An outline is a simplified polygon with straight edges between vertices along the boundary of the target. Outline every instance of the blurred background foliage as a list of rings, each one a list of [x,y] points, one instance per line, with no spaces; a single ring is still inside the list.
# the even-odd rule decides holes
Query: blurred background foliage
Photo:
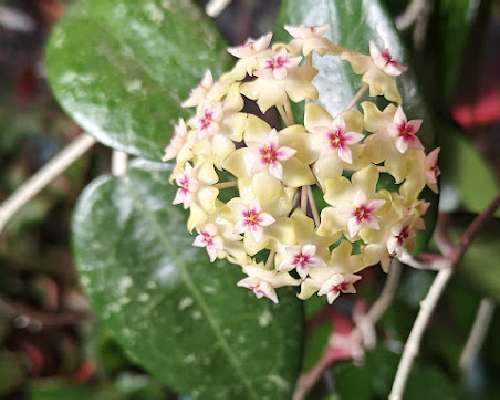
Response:
[[[109,172],[110,150],[98,144],[17,214],[0,238],[0,399],[171,399],[184,398],[157,382],[130,360],[91,314],[74,268],[70,245],[70,220],[75,201],[85,185],[98,175]],[[424,26],[409,27],[401,32],[436,123],[441,149],[442,189],[440,211],[448,213],[444,222],[453,237],[459,234],[473,213],[479,212],[498,191],[498,174],[500,170],[500,57],[500,3],[492,0],[433,0]],[[76,0],[2,0],[0,6],[0,202],[63,147],[81,133],[81,129],[64,114],[54,100],[47,85],[43,57],[44,46],[52,26]],[[500,399],[500,313],[496,312],[480,357],[465,377],[459,369],[458,361],[480,301],[485,296],[500,300],[500,222],[494,219],[467,254],[433,317],[407,391],[407,399]],[[311,395],[310,399],[384,399],[389,391],[403,344],[416,315],[420,301],[432,282],[434,273],[405,268],[395,301],[379,324],[379,346],[366,354],[364,362],[343,361],[335,363]],[[281,3],[277,0],[234,0],[216,21],[227,41],[234,45],[272,29]],[[331,307],[314,299],[306,303],[306,346],[304,370],[310,368],[320,357],[331,334],[353,310],[356,298],[347,296]],[[384,282],[384,274],[378,269],[370,269],[364,275],[359,296],[368,304],[376,298]],[[395,18],[405,11],[408,1],[385,0],[388,12]]]

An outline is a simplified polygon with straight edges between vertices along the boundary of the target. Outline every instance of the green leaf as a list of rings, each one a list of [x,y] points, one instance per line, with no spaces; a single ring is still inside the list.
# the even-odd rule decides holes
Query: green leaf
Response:
[[[194,247],[185,227],[185,214],[180,207],[171,206],[176,189],[168,184],[169,168],[154,163],[156,169],[131,168],[125,177],[102,177],[85,190],[77,207],[74,220],[74,249],[83,284],[91,300],[93,308],[129,355],[161,381],[179,393],[189,393],[196,399],[288,399],[301,363],[302,309],[292,290],[280,290],[280,304],[276,305],[266,300],[257,300],[251,292],[237,287],[236,282],[243,277],[240,269],[225,262],[209,263],[205,252]]]
[[[280,27],[286,24],[299,25],[315,25],[328,24],[330,28],[329,37],[335,42],[348,49],[368,53],[368,43],[371,39],[387,48],[395,58],[408,64],[409,59],[392,20],[388,15],[380,0],[348,0],[344,1],[332,0],[283,0],[279,23]],[[354,94],[361,86],[360,76],[354,74],[350,64],[337,57],[315,57],[314,64],[319,72],[314,82],[319,90],[321,103],[332,114],[342,111],[352,98]],[[428,151],[436,146],[433,122],[413,73],[411,69],[398,78],[399,88],[404,101],[406,114],[411,118],[423,118],[425,121],[418,135]],[[426,219],[427,229],[419,234],[417,245],[417,251],[421,250],[426,244],[431,235],[434,228],[438,197],[429,191],[423,193],[427,201],[431,202],[432,206]],[[282,31],[279,38],[289,38]]]
[[[443,193],[447,194],[442,196],[443,205],[447,211],[453,211],[460,205],[470,212],[479,213],[486,208],[491,201],[500,193],[500,187],[498,181],[494,175],[491,168],[467,139],[462,136],[456,129],[450,128],[443,126],[443,130],[448,128],[448,134],[443,136],[440,157],[440,167],[442,171],[442,183]],[[500,212],[497,212],[496,216],[500,216]]]
[[[179,117],[187,115],[180,108],[180,102],[186,98],[190,89],[196,85],[207,67],[218,75],[230,59],[224,50],[224,44],[214,26],[190,0],[176,1],[152,0],[141,2],[134,0],[84,0],[69,12],[54,29],[47,51],[46,58],[49,81],[56,97],[66,111],[86,130],[102,142],[117,149],[152,159],[159,159],[175,123]]]

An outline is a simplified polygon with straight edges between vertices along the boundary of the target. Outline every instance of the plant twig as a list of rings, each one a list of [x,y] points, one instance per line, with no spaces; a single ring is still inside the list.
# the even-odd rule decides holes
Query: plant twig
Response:
[[[68,167],[86,152],[96,141],[93,137],[87,134],[83,134],[67,146],[50,161],[46,164],[35,174],[31,177],[4,202],[0,206],[0,233],[14,215],[18,211],[44,188],[49,184]]]
[[[34,310],[24,304],[4,299],[0,299],[0,308],[3,312],[7,316],[22,328],[33,326],[40,330],[45,326],[54,326],[69,325],[79,323],[89,318],[88,314],[83,312],[75,311],[49,312],[38,310]]]
[[[403,354],[399,364],[391,392],[389,396],[389,400],[401,400],[403,395],[408,376],[410,372],[415,358],[418,353],[421,339],[429,321],[431,315],[436,306],[439,299],[449,280],[453,271],[450,265],[448,268],[444,268],[439,271],[425,298],[420,304],[420,309],[416,320],[404,347]]]
[[[488,330],[496,305],[492,299],[485,298],[481,300],[479,308],[467,341],[460,357],[459,366],[463,373],[470,371],[473,364],[477,359]]]
[[[448,256],[449,265],[447,267],[440,269],[424,300],[421,303],[420,309],[413,327],[406,342],[403,352],[396,374],[389,400],[401,400],[403,395],[404,391],[411,368],[418,352],[421,340],[429,321],[431,315],[455,268],[471,244],[476,235],[484,224],[496,211],[500,206],[500,195],[490,203],[490,204],[484,211],[475,218],[462,235],[457,246]]]
[[[461,237],[457,246],[454,251],[450,255],[450,260],[452,265],[457,265],[486,221],[493,215],[500,206],[500,195],[498,195],[483,212],[477,216],[467,228],[463,235]]]
[[[439,270],[449,265],[449,260],[441,256],[437,256],[433,257],[433,260],[426,260],[425,262],[421,261],[414,257],[405,249],[403,249],[401,254],[398,257],[399,261],[407,265],[416,269],[427,270]]]
[[[399,283],[401,272],[401,263],[394,257],[390,268],[382,291],[380,295],[373,304],[368,312],[358,321],[356,330],[360,332],[365,347],[372,350],[376,343],[376,335],[374,327],[375,323],[379,321],[393,300]]]

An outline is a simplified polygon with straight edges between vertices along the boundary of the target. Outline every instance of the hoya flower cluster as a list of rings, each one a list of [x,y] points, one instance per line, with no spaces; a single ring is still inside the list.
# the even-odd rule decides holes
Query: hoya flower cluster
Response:
[[[379,262],[386,271],[391,257],[400,255],[404,248],[412,249],[417,231],[424,228],[423,216],[429,205],[418,198],[425,185],[437,191],[437,149],[426,155],[418,136],[422,121],[405,114],[395,78],[407,70],[385,50],[369,42],[369,55],[345,50],[324,37],[327,26],[295,27],[287,26],[292,39],[289,43],[271,43],[272,33],[227,50],[238,60],[234,68],[215,81],[209,70],[182,106],[193,109],[193,117],[187,121],[179,120],[173,138],[166,148],[164,161],[177,159],[171,179],[179,187],[174,202],[189,209],[188,230],[195,233],[194,246],[205,248],[211,261],[225,258],[241,267],[246,276],[237,285],[252,290],[256,295],[278,302],[277,287],[299,286],[298,298],[306,299],[316,293],[331,303],[343,292],[355,292],[354,284],[361,278],[356,273]],[[333,116],[317,103],[318,91],[312,82],[317,72],[313,65],[313,55],[338,57],[350,63],[354,72],[362,75],[363,85],[356,100],[366,91],[369,97],[384,96],[390,104],[381,111],[373,101],[361,102],[359,111],[355,100],[341,112]],[[384,174],[393,176],[397,190],[387,191],[379,182]],[[295,121],[291,103],[303,103],[303,115],[294,115],[304,123]],[[267,110],[275,110],[280,122],[273,125],[263,115]]]

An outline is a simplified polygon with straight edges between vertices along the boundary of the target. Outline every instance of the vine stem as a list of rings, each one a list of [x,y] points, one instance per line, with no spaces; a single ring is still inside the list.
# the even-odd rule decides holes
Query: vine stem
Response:
[[[467,228],[461,237],[458,244],[447,256],[449,264],[444,268],[440,269],[424,300],[421,302],[420,309],[413,327],[405,344],[402,356],[395,377],[389,400],[401,400],[403,395],[407,380],[418,351],[422,337],[428,325],[428,323],[440,297],[444,290],[455,268],[484,224],[496,211],[500,206],[500,194],[490,204],[484,211],[479,214]]]
[[[390,395],[388,400],[401,400],[403,395],[407,380],[416,356],[418,353],[421,339],[434,309],[452,274],[452,265],[440,270],[437,275],[425,298],[420,304],[420,309],[412,329],[404,347],[403,355],[400,361]]]
[[[483,298],[480,303],[477,314],[467,341],[460,357],[459,366],[463,373],[466,373],[471,370],[472,365],[477,358],[487,333],[496,305],[492,299]]]
[[[44,188],[48,185],[67,168],[78,159],[94,145],[96,141],[93,137],[87,134],[83,134],[68,145],[58,154],[23,184],[6,200],[0,206],[0,233],[14,215],[26,204]]]

